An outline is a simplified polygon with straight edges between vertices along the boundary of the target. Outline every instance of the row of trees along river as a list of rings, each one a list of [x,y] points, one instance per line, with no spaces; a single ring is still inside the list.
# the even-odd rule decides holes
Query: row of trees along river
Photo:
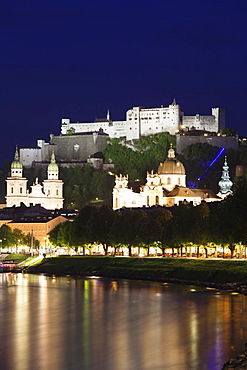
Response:
[[[241,244],[245,246],[247,242],[247,183],[241,183],[236,188],[233,196],[228,197],[225,201],[208,204],[204,202],[195,207],[185,204],[170,209],[158,208],[148,212],[139,209],[127,210],[121,212],[113,211],[110,206],[97,207],[93,206],[86,206],[82,208],[79,214],[73,222],[68,221],[59,225],[50,232],[50,242],[54,245],[65,246],[76,250],[80,247],[89,248],[94,243],[102,244],[107,256],[109,246],[114,247],[115,252],[122,246],[126,246],[129,250],[130,257],[133,247],[146,247],[148,256],[150,246],[159,247],[165,253],[166,248],[175,248],[179,251],[186,246],[197,246],[197,251],[199,255],[199,246],[204,246],[206,257],[208,246],[228,248],[232,258],[237,244]]]

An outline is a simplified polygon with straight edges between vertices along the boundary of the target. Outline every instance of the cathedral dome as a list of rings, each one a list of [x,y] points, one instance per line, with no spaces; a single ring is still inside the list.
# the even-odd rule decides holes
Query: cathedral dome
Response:
[[[19,156],[18,149],[16,146],[16,150],[14,160],[11,165],[11,169],[22,169],[22,165],[19,159]]]
[[[159,165],[158,169],[158,173],[159,175],[176,174],[181,175],[185,175],[185,170],[184,166],[179,160],[175,158],[175,153],[171,145],[171,147],[168,152],[168,155],[165,161]]]

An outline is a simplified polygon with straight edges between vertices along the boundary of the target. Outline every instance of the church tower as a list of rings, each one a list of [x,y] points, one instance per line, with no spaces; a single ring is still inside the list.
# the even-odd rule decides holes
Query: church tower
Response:
[[[14,155],[14,160],[11,165],[11,176],[6,179],[7,187],[6,202],[6,206],[8,207],[12,207],[13,205],[20,206],[21,202],[27,205],[28,205],[27,183],[27,179],[23,177],[22,178],[23,169],[19,156],[18,148],[16,145],[15,157]]]
[[[63,208],[63,181],[59,179],[59,169],[55,159],[55,155],[53,150],[51,157],[50,163],[47,170],[47,180],[43,180],[43,191],[47,198],[46,200],[47,206],[46,204],[45,208],[50,209],[58,209]]]
[[[227,162],[227,158],[225,155],[225,159],[223,167],[221,179],[218,184],[220,188],[219,192],[217,195],[222,198],[224,198],[233,193],[231,189],[231,188],[233,184],[231,180],[230,181],[229,168]]]

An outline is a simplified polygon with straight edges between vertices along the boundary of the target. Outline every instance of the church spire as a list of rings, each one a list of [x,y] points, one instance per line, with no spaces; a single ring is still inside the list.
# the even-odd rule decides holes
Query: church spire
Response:
[[[107,117],[106,117],[108,121],[112,120],[110,118],[110,111],[108,107],[107,113]]]
[[[221,179],[218,184],[220,188],[220,190],[218,194],[216,194],[222,198],[224,198],[231,194],[232,194],[231,188],[233,184],[231,180],[230,179],[229,171],[229,167],[227,163],[227,158],[225,155],[225,160],[223,166],[222,174]]]
[[[14,160],[11,165],[11,174],[12,178],[14,176],[22,177],[22,168],[23,170],[22,164],[21,164],[19,155],[18,146],[16,145],[15,155],[14,156]]]
[[[173,105],[177,105],[177,103],[175,97],[174,98],[172,104]]]
[[[16,149],[14,159],[15,161],[19,161],[19,154],[18,149],[18,145],[16,145]]]

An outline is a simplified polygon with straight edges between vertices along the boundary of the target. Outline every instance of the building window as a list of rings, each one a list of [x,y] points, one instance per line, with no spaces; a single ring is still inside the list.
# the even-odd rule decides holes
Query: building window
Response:
[[[22,186],[20,189],[20,193],[22,194]]]
[[[149,196],[147,196],[147,206],[151,205],[149,203]]]
[[[13,193],[13,187],[11,187],[11,193]]]
[[[169,176],[167,179],[167,184],[170,185],[171,183],[171,178]]]
[[[181,183],[181,181],[179,177],[178,179],[178,185],[182,184]]]
[[[56,191],[56,195],[58,196],[58,188]]]
[[[156,205],[159,205],[159,197],[160,196],[156,195]]]

